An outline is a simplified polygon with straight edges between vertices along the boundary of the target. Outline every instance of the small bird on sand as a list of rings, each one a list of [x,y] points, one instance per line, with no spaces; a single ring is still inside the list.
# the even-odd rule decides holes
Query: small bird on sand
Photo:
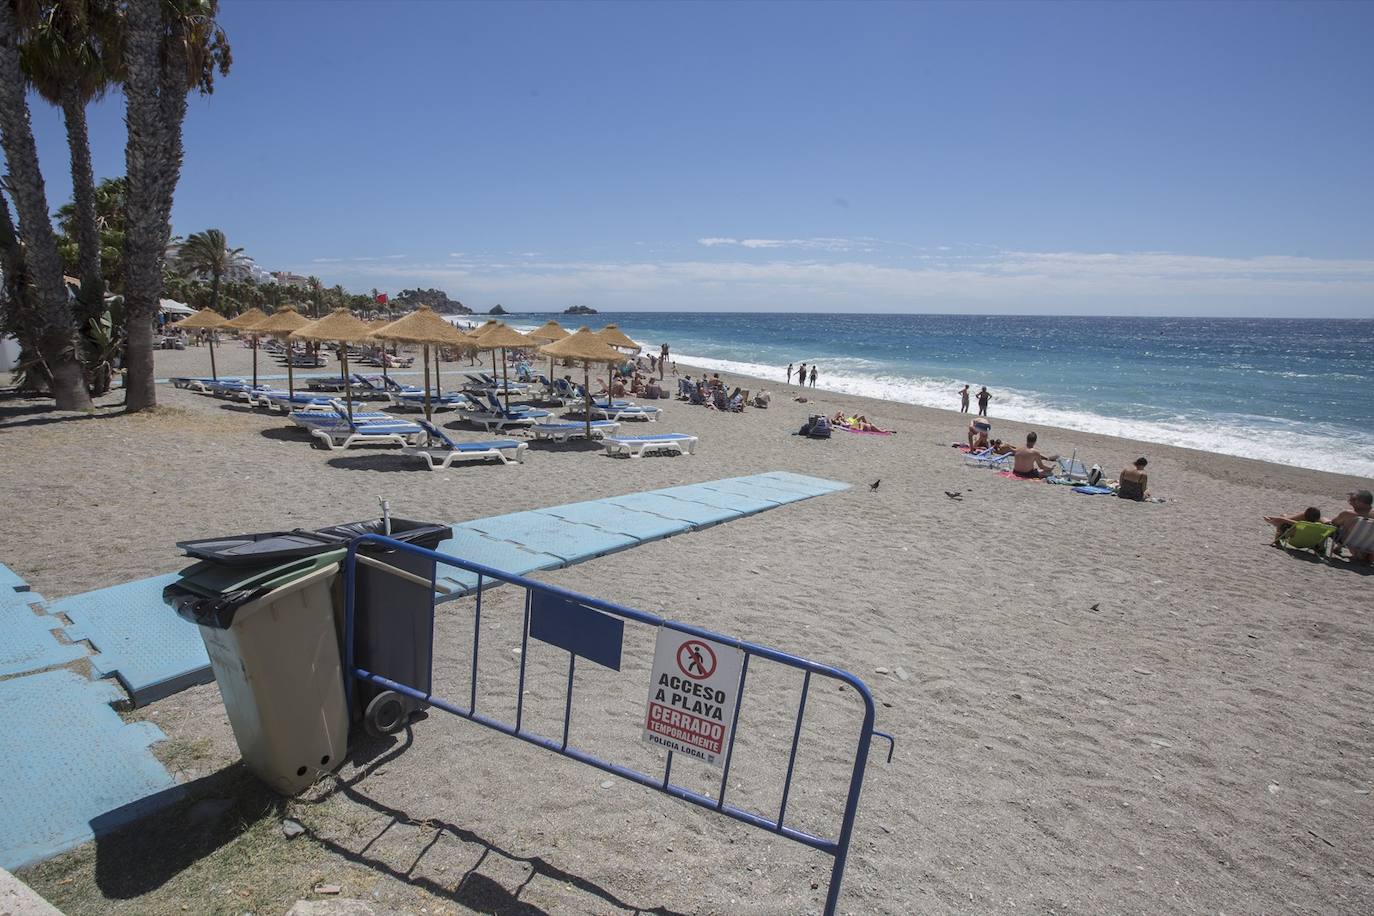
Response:
[[[949,498],[953,500],[960,501],[962,498],[962,491],[944,491],[945,495]]]
[[[881,482],[881,479],[876,480],[876,481],[869,485],[870,491],[877,491]]]

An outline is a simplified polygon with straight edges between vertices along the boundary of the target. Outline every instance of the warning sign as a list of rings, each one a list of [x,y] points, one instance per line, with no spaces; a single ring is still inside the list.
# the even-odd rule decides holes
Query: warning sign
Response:
[[[647,743],[698,759],[715,766],[723,766],[725,750],[729,744],[744,653],[737,648],[662,627],[658,633],[643,737]]]

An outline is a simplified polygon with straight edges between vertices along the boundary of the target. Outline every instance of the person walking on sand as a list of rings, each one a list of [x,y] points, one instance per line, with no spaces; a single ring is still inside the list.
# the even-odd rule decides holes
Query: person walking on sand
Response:
[[[789,363],[786,369],[786,380],[788,384],[790,384],[794,369],[793,363]]]
[[[664,378],[665,365],[668,363],[670,351],[669,346],[666,342],[661,344],[658,367],[660,381]]]
[[[965,384],[959,392],[961,399],[961,413],[969,413],[970,399],[969,385]]]
[[[810,385],[813,389],[816,384],[818,371],[816,366],[812,365],[810,372]]]
[[[805,382],[806,364],[802,363],[799,367],[796,375],[797,383],[804,386]]]
[[[983,385],[977,395],[978,407],[978,415],[985,417],[988,415],[988,404],[993,397],[986,387]]]

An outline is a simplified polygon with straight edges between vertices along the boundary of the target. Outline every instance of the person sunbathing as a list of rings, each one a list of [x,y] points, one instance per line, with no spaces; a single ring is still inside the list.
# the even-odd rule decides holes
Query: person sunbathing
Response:
[[[1275,527],[1274,545],[1278,545],[1285,534],[1292,528],[1294,523],[1299,522],[1319,523],[1323,522],[1321,510],[1316,507],[1309,507],[1302,512],[1287,516],[1268,516],[1263,519]]]
[[[1059,456],[1045,456],[1036,448],[1037,434],[1033,431],[1027,434],[1025,447],[1013,449],[1014,456],[1012,472],[1016,477],[1031,478],[1041,478],[1048,477],[1054,468]]]
[[[990,449],[993,454],[998,455],[1010,454],[1016,451],[1015,447],[1007,443],[1000,439],[992,439],[990,445]]]
[[[1345,542],[1354,532],[1357,526],[1361,524],[1361,520],[1374,518],[1374,495],[1368,490],[1350,492],[1348,500],[1350,508],[1339,513],[1330,520],[1329,524],[1336,526],[1338,530],[1335,540],[1338,549],[1344,546]],[[1364,551],[1350,550],[1352,560],[1368,564],[1374,562],[1374,551]]]

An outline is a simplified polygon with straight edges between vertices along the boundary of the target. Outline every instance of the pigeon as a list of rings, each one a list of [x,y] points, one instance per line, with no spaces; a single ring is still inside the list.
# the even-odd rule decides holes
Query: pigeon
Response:
[[[962,498],[962,491],[956,491],[953,492],[949,491],[944,491],[945,495],[949,498],[953,500],[960,501]]]
[[[876,480],[876,481],[869,485],[870,491],[877,491],[881,482],[881,479]]]

